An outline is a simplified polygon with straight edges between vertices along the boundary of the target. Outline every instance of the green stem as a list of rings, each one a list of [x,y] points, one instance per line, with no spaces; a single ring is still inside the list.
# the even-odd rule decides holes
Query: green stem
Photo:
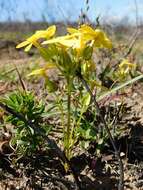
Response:
[[[65,134],[65,139],[66,137],[65,142],[66,146],[65,149],[65,153],[68,159],[70,159],[70,140],[71,136],[70,138],[71,134],[70,136],[71,124],[71,81],[72,81],[70,77],[68,77],[67,80],[67,126]]]

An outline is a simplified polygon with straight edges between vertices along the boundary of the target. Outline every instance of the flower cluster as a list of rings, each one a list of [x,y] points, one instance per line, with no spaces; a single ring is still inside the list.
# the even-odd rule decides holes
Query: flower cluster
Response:
[[[56,26],[54,24],[52,27],[51,25],[48,29],[44,30],[40,30],[35,32],[35,34],[34,34],[30,37],[28,38],[23,42],[16,46],[16,48],[21,48],[26,46],[25,51],[27,52],[31,49],[32,45],[38,48],[40,47],[40,43],[39,45],[38,40],[41,38],[48,39],[52,37],[53,37],[53,34],[54,36],[56,30]]]
[[[129,62],[128,59],[123,59],[121,63],[119,64],[118,69],[116,73],[116,74],[118,78],[118,79],[122,80],[126,79],[126,75],[127,77],[131,71],[132,72],[135,71],[136,67],[136,64]]]
[[[77,52],[81,52],[83,50],[88,46],[93,46],[101,48],[112,48],[112,44],[108,37],[106,35],[103,31],[99,29],[95,29],[95,30],[90,27],[91,26],[86,25],[82,25],[78,28],[80,29],[71,28],[67,28],[68,34],[65,36],[59,37],[43,42],[43,44],[48,44],[57,43],[64,46],[68,48],[72,48],[77,50]]]
[[[81,25],[78,29],[74,28],[67,28],[67,33],[65,36],[61,36],[55,37],[56,30],[56,26],[54,25],[47,28],[49,29],[37,31],[36,30],[35,34],[30,37],[25,41],[19,44],[16,48],[20,48],[25,47],[25,51],[29,51],[30,50],[32,46],[34,46],[39,50],[41,54],[48,63],[42,68],[31,73],[33,75],[40,75],[45,76],[46,71],[56,66],[63,73],[69,75],[75,75],[76,71],[80,66],[80,70],[82,70],[84,74],[87,74],[91,69],[92,71],[95,67],[95,63],[93,63],[92,58],[93,48],[112,48],[112,44],[110,40],[107,36],[102,30],[98,29],[94,29],[88,25]]]

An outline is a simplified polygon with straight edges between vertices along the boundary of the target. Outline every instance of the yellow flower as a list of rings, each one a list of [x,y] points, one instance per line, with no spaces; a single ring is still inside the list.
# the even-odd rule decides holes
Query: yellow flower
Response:
[[[123,80],[124,79],[129,75],[130,71],[135,71],[136,67],[136,64],[132,63],[131,63],[126,59],[124,59],[119,65],[119,67],[117,71],[116,70],[115,74],[119,79]]]
[[[42,44],[48,44],[57,43],[67,46],[69,46],[73,44],[73,38],[75,38],[75,35],[67,35],[65,36],[57,37],[43,42]],[[70,42],[72,43],[69,43]]]
[[[72,48],[77,50],[78,56],[87,45],[93,46],[94,45],[97,47],[102,47],[111,48],[112,46],[112,44],[110,40],[109,40],[104,32],[98,29],[95,30],[90,27],[91,26],[85,25],[81,25],[79,29],[71,28],[67,28],[67,30],[69,34],[65,36],[59,37],[49,40],[43,42],[43,44],[48,44],[57,43],[61,45],[66,47],[67,48]]]
[[[37,69],[32,71],[28,76],[37,75],[44,76],[42,77],[47,77],[47,76],[46,72],[50,69],[56,68],[56,65],[54,63],[50,62],[46,64],[45,64],[43,68]]]
[[[69,27],[68,26],[67,31],[71,34],[79,33],[79,30],[74,28]]]
[[[129,71],[134,70],[136,68],[136,64],[131,63],[126,59],[124,59],[119,65],[119,70],[122,75],[130,73],[129,72]]]
[[[30,37],[25,41],[16,46],[16,48],[21,48],[26,46],[25,50],[26,52],[30,50],[32,46],[33,45],[38,48],[40,47],[40,45],[37,41],[38,39],[43,38],[49,39],[50,38],[54,35],[56,30],[56,26],[54,25],[52,26],[51,26],[45,30],[40,30],[38,31]]]
[[[84,42],[80,34],[77,39],[77,34],[70,34],[72,35],[68,35],[60,37],[59,37],[45,41],[41,44],[50,44],[57,43],[61,45],[66,47],[67,48],[72,48],[77,50],[77,52],[80,52],[85,46]]]
[[[34,70],[29,74],[27,75],[30,76],[37,75],[44,76],[45,78],[46,74],[46,69],[44,68],[39,69]]]
[[[82,38],[85,43],[85,44],[90,41],[92,41],[93,44],[97,47],[101,47],[101,48],[103,47],[108,48],[112,48],[112,44],[108,37],[106,35],[103,31],[99,29],[95,29],[95,30],[89,26],[87,25],[81,25],[79,29],[78,30],[73,28],[67,28],[67,29],[70,34],[75,34],[73,35],[77,34],[77,36],[82,35]]]
[[[93,40],[94,45],[97,47],[101,47],[101,48],[103,47],[108,48],[112,48],[112,44],[108,37],[107,36],[103,31],[99,29],[95,29],[95,30],[90,27],[91,26],[86,25],[82,25],[79,30],[82,34],[83,33],[85,39],[88,40]]]
[[[35,32],[37,33],[35,33],[38,38],[47,38],[48,39],[54,35],[56,31],[56,27],[57,26],[53,25],[49,27],[45,30],[40,30]]]

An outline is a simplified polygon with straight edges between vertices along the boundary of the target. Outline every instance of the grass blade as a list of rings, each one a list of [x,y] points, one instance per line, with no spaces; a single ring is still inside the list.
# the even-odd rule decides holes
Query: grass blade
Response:
[[[140,75],[136,77],[118,86],[114,88],[103,94],[98,97],[97,96],[97,101],[99,101],[108,96],[115,93],[117,91],[127,86],[128,85],[129,85],[143,78],[143,75]]]

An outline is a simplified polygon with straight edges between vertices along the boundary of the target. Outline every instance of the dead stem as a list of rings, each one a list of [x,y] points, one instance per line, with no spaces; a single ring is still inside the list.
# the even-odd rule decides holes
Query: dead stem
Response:
[[[115,152],[115,155],[118,161],[119,165],[120,176],[119,179],[118,190],[123,190],[124,188],[124,169],[122,161],[120,157],[120,154],[116,146],[113,138],[111,133],[105,120],[103,116],[102,115],[98,102],[96,100],[95,96],[93,95],[91,90],[89,86],[86,81],[80,73],[78,73],[78,77],[79,77],[83,85],[86,89],[89,94],[90,94],[99,115],[104,126],[107,132],[113,147]]]

